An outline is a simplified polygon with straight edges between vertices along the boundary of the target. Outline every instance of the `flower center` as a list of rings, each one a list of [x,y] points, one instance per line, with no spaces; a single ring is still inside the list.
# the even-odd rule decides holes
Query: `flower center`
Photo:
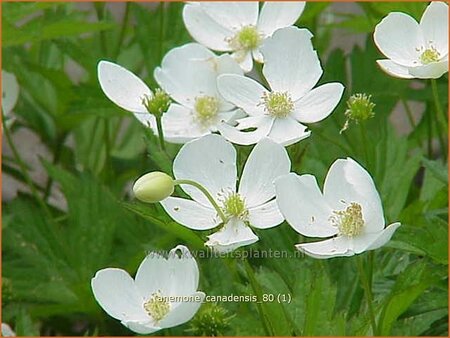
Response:
[[[209,96],[196,97],[195,101],[194,108],[196,112],[196,117],[200,124],[206,126],[210,125],[212,121],[217,115],[219,107],[219,102],[217,98]]]
[[[266,111],[272,116],[276,118],[283,118],[289,115],[292,111],[294,107],[294,104],[290,96],[287,92],[272,92],[270,93],[264,93],[262,97],[262,104],[264,104]]]
[[[148,301],[144,303],[144,308],[149,315],[156,321],[158,322],[168,314],[170,309],[170,304],[166,301],[164,297],[162,297],[160,291],[153,293]]]
[[[223,204],[223,209],[226,216],[231,217],[237,217],[243,220],[246,220],[248,216],[248,211],[246,208],[244,199],[237,193],[231,193],[224,199]]]
[[[359,235],[362,231],[365,224],[362,215],[362,210],[361,206],[357,203],[351,203],[345,210],[341,211],[333,211],[334,215],[330,217],[331,222],[339,228],[339,233],[348,237],[354,237]]]
[[[440,57],[440,53],[433,47],[426,49],[420,56],[420,61],[425,65],[430,64],[430,63],[439,61]]]
[[[256,48],[260,45],[261,41],[261,37],[257,30],[255,26],[251,25],[246,25],[241,30],[236,33],[234,37],[230,39],[229,43],[231,48],[234,50],[252,50]]]

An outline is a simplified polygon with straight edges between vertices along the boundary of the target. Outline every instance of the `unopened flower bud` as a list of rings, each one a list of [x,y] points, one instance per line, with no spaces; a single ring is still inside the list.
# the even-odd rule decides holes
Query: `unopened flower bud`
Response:
[[[187,331],[191,333],[196,336],[218,336],[223,334],[227,330],[230,325],[230,321],[234,316],[228,314],[228,311],[219,305],[213,303],[209,303],[204,305],[201,310],[191,322],[190,327]]]
[[[348,128],[350,121],[352,121],[357,124],[362,121],[372,118],[375,114],[373,110],[375,106],[375,104],[371,102],[371,95],[368,95],[359,93],[351,96],[347,102],[347,109],[344,113],[347,119],[343,128],[341,131],[342,132]]]
[[[173,193],[174,189],[174,182],[173,178],[166,174],[162,172],[151,172],[142,176],[134,183],[133,190],[135,197],[143,202],[152,203],[160,202],[168,197]]]
[[[161,89],[159,88],[157,89],[156,89],[152,97],[146,97],[143,99],[143,103],[147,109],[149,113],[157,117],[161,117],[168,109],[171,103],[171,100],[168,94]]]

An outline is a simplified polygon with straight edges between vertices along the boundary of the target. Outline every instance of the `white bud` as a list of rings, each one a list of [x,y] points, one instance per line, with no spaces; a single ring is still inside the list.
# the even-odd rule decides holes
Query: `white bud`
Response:
[[[168,197],[173,193],[174,189],[174,182],[173,178],[166,174],[162,172],[151,172],[142,176],[134,183],[133,190],[135,197],[143,202],[152,203],[160,202]]]

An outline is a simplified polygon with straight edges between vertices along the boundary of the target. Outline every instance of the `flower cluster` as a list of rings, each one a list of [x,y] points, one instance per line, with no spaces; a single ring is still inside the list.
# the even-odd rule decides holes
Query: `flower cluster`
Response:
[[[291,173],[291,162],[286,148],[310,136],[309,124],[328,118],[340,101],[345,88],[341,83],[331,82],[316,86],[323,73],[320,61],[311,41],[313,35],[309,30],[294,26],[304,9],[304,2],[269,2],[264,4],[259,13],[257,2],[203,2],[185,4],[183,18],[187,29],[196,42],[175,48],[168,52],[152,74],[161,89],[153,91],[133,73],[114,63],[102,60],[98,66],[99,82],[107,97],[120,107],[133,113],[140,122],[149,127],[165,141],[184,144],[173,161],[173,178],[166,173],[157,172],[147,173],[136,181],[133,189],[136,198],[149,203],[160,202],[166,213],[179,224],[194,230],[207,231],[205,245],[215,251],[226,252],[257,242],[259,230],[275,227],[286,221],[294,230],[306,237],[328,239],[297,244],[297,249],[312,257],[320,259],[353,255],[376,249],[388,242],[401,223],[386,225],[381,200],[371,175],[352,158],[338,159],[331,165],[321,192],[314,175]],[[192,318],[205,295],[198,291],[198,268],[194,258],[170,257],[178,250],[184,255],[190,253],[186,247],[178,245],[167,259],[152,255],[145,258],[138,270],[135,281],[121,269],[100,270],[92,280],[92,289],[97,300],[107,313],[135,332],[144,334],[183,323]],[[447,71],[447,4],[432,2],[425,12],[420,23],[401,13],[392,13],[375,28],[375,43],[389,59],[378,61],[383,70],[392,75],[407,78],[436,78]],[[350,97],[346,117],[357,121],[372,118],[374,105],[364,93]],[[237,164],[237,151],[233,143],[239,145],[254,145],[239,178]],[[170,302],[168,296],[196,296],[197,302]],[[246,74],[253,69],[254,62],[263,63],[258,81]],[[177,184],[183,191],[185,197],[173,196]],[[211,51],[225,52],[218,55]]]

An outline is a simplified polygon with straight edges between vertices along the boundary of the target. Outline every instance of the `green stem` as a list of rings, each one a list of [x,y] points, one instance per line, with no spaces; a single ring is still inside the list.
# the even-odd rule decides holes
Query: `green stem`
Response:
[[[209,201],[213,206],[224,223],[228,221],[227,217],[225,216],[222,210],[211,195],[206,188],[205,188],[200,184],[194,181],[186,179],[181,179],[179,180],[174,180],[174,184],[177,185],[184,184],[193,186],[200,190],[207,198]]]
[[[126,2],[125,12],[124,15],[118,41],[116,49],[114,55],[116,59],[119,55],[120,51],[120,48],[123,42],[125,35],[126,28],[129,20],[130,6],[129,2]]]
[[[244,264],[249,280],[251,286],[253,290],[257,296],[259,301],[257,303],[258,312],[261,319],[266,336],[274,336],[273,330],[270,324],[267,319],[268,318],[265,313],[264,308],[262,301],[262,297],[263,295],[261,287],[258,283],[254,273],[253,269],[247,259],[244,259]]]
[[[105,168],[106,172],[106,179],[108,180],[110,176],[110,173],[112,173],[111,155],[111,151],[110,132],[109,123],[108,119],[104,118],[103,123],[104,121],[104,131],[103,136],[105,145],[106,159],[106,164]]]
[[[62,151],[67,134],[63,133],[61,136],[57,137],[56,142],[53,160],[51,164],[55,165],[59,162]],[[47,181],[44,192],[44,200],[47,201],[50,196],[51,191],[53,183],[53,178],[49,176],[47,180]]]
[[[436,79],[431,79],[431,83],[434,101],[436,109],[437,115],[437,132],[443,156],[446,157],[447,151],[447,147],[446,147],[444,138],[448,130],[448,126],[447,117],[440,103],[439,94],[438,92]]]
[[[369,164],[369,154],[368,149],[367,134],[365,126],[365,121],[361,121],[359,126],[360,128],[362,143],[362,145],[364,149],[364,154],[367,167]]]
[[[441,105],[440,102],[439,95],[437,87],[437,83],[435,79],[431,79],[431,83],[434,101],[437,113],[437,118],[439,122],[441,124],[441,128],[445,133],[448,129],[448,126],[447,117],[443,110]]]
[[[371,284],[364,268],[363,261],[363,257],[355,257],[360,280],[364,290],[367,302],[372,329],[373,333],[373,335],[377,335],[377,329],[374,311],[373,306],[373,300],[372,293],[371,288],[372,290]]]
[[[47,215],[51,220],[52,215],[46,204],[40,196],[38,192],[30,175],[29,174],[25,163],[21,157],[17,149],[10,133],[9,128],[5,127],[4,126],[3,131],[6,137],[8,143],[13,153],[15,160],[18,164],[24,178],[27,184],[28,185],[33,196],[42,209]],[[5,122],[5,116],[2,111],[2,118]]]
[[[165,17],[165,4],[164,2],[160,2],[160,18],[159,37],[159,60],[162,60],[164,43],[165,39],[164,35]]]
[[[94,2],[94,6],[96,14],[98,21],[103,21],[104,18],[104,14],[105,4],[100,2]],[[99,35],[100,37],[100,41],[102,53],[107,56],[107,46],[105,32],[102,30]]]
[[[416,125],[413,116],[412,112],[406,100],[405,99],[401,99],[401,101],[403,105],[408,118],[410,124],[412,129],[414,130],[416,127]]]
[[[157,125],[158,137],[161,150],[166,153],[166,149],[165,145],[164,134],[162,124],[162,117],[160,116],[155,116]]]

